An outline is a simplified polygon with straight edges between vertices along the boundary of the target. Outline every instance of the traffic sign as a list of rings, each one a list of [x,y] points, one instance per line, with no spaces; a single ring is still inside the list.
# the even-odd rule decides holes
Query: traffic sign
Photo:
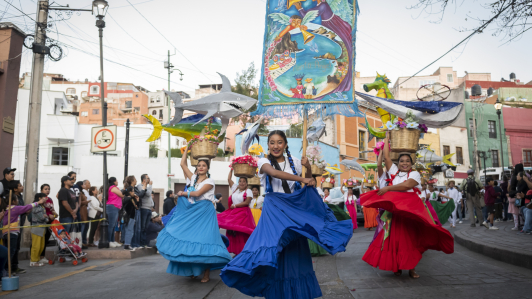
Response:
[[[116,135],[117,127],[113,125],[114,126],[109,126],[93,127],[91,131],[91,152],[94,153],[112,151],[116,151],[117,136]]]

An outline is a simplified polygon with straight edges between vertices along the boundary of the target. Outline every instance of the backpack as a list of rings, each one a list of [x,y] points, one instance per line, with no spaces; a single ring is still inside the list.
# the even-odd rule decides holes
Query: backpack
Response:
[[[471,195],[471,196],[475,196],[479,191],[480,188],[478,186],[474,178],[468,178],[467,181],[467,193]]]

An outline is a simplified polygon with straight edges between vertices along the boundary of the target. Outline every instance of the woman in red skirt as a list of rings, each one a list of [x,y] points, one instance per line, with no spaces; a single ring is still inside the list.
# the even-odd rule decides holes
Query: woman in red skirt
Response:
[[[387,170],[390,177],[388,186],[361,195],[361,204],[371,208],[383,208],[385,212],[382,217],[385,223],[383,229],[370,245],[362,259],[370,265],[386,271],[393,271],[396,276],[400,276],[403,270],[408,270],[411,278],[420,278],[415,269],[423,254],[428,249],[438,250],[448,254],[454,253],[454,239],[449,232],[434,222],[426,205],[418,195],[421,189],[420,180],[420,174],[412,169],[413,162],[410,153],[400,153],[398,165],[394,165],[390,157],[387,137],[384,147],[384,157]]]
[[[237,255],[241,253],[249,237],[256,227],[254,219],[251,211],[249,205],[253,196],[252,192],[248,187],[247,178],[243,177],[239,178],[237,185],[232,181],[233,171],[232,169],[228,176],[228,182],[231,189],[231,195],[228,200],[229,209],[217,215],[219,227],[227,230],[226,235],[229,241],[228,251]]]

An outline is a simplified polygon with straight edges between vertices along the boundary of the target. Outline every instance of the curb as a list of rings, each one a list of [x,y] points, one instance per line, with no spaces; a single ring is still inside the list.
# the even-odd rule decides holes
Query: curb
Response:
[[[92,259],[133,259],[157,254],[157,250],[155,247],[136,250],[135,251],[125,250],[121,247],[118,248],[94,249],[83,250],[83,252],[87,253],[87,258]],[[19,252],[18,256],[19,260],[30,260],[30,252],[26,247]],[[45,254],[47,259],[51,260],[54,256],[54,250],[47,250]],[[57,250],[56,248],[53,249]]]
[[[494,259],[500,261],[517,266],[523,267],[528,269],[532,269],[532,254],[525,253],[509,248],[505,248],[498,246],[488,245],[481,241],[475,239],[471,239],[463,236],[462,231],[458,231],[454,233],[454,237],[457,243],[465,247],[470,250],[481,254]]]

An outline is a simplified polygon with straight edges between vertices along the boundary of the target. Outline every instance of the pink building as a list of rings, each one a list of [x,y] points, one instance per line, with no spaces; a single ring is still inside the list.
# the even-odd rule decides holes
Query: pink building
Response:
[[[532,167],[532,125],[531,110],[522,108],[504,107],[502,114],[504,118],[504,122],[506,133],[508,140],[508,145],[511,156],[510,155],[512,165],[522,162],[525,167]]]

